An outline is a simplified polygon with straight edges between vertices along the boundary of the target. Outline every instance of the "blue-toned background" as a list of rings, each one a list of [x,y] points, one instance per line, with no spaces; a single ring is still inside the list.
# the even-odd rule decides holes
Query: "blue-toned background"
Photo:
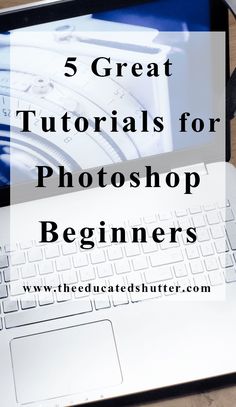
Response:
[[[106,20],[132,24],[143,26],[147,26],[151,28],[156,28],[161,31],[179,31],[187,28],[191,31],[208,31],[210,28],[210,11],[209,0],[159,0],[144,4],[134,6],[119,10],[101,13],[96,13],[96,18],[106,19]]]

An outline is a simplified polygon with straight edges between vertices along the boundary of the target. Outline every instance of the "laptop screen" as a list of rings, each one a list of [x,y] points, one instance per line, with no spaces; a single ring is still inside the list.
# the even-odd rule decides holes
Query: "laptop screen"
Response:
[[[28,32],[52,32],[51,40],[47,43],[37,44],[39,59],[38,64],[43,63],[44,56],[51,54],[51,62],[59,55],[74,55],[77,50],[82,50],[82,60],[84,68],[96,53],[104,56],[97,68],[104,72],[110,68],[106,55],[122,63],[127,62],[131,65],[137,62],[141,63],[143,75],[137,86],[137,78],[133,78],[127,74],[118,82],[112,77],[106,78],[106,82],[87,83],[82,90],[80,86],[72,88],[62,83],[53,82],[53,77],[40,75],[35,71],[26,70],[22,67],[32,65],[31,61],[24,60],[23,64],[11,78],[10,102],[3,91],[0,121],[0,186],[6,186],[12,183],[25,183],[36,179],[36,167],[42,165],[64,165],[69,171],[79,171],[184,149],[192,148],[209,141],[211,136],[204,134],[196,136],[190,133],[186,138],[176,132],[172,124],[177,113],[175,95],[181,93],[181,103],[183,108],[188,105],[189,96],[186,84],[186,73],[190,68],[187,52],[191,43],[192,32],[210,32],[210,6],[208,1],[200,0],[193,2],[186,0],[159,0],[142,4],[39,25],[12,31],[10,35],[0,36],[5,38],[11,37],[11,48],[17,45],[16,57],[21,51],[21,47],[33,47],[32,38]],[[30,111],[36,106],[45,117],[50,116],[52,111],[57,111],[57,136],[47,133],[42,134],[39,117],[34,120],[29,116],[30,132],[22,132],[21,126],[11,122],[11,132],[8,121],[14,106],[20,111],[30,100]],[[181,67],[182,83],[157,81],[158,74],[151,80],[147,76],[149,62],[163,60],[174,60]],[[62,118],[66,112],[70,114],[66,119],[69,129],[66,135],[62,130]],[[0,50],[5,57],[9,52],[3,38]],[[7,71],[3,68],[0,72],[0,80],[2,84],[6,81]],[[160,130],[163,124],[163,116],[168,120],[164,137]],[[14,178],[10,177],[10,148],[11,150],[11,163],[14,167]],[[17,36],[21,31],[22,44],[17,43]],[[146,129],[150,133],[144,137],[140,137],[140,131],[145,133]],[[22,114],[18,115],[18,124],[22,121]],[[130,117],[135,118],[131,123]]]

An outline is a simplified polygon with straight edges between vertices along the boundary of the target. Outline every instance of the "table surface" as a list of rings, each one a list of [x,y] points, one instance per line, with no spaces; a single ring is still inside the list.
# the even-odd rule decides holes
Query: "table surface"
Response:
[[[176,398],[158,402],[149,403],[148,406],[153,407],[234,407],[236,404],[236,386],[233,386],[222,389],[189,396]],[[236,23],[231,13],[229,17],[230,23],[230,35],[231,57],[231,72],[236,66]],[[26,4],[34,1],[32,0],[0,0],[0,8],[13,6],[21,4]],[[232,124],[232,161],[236,166],[236,118]]]

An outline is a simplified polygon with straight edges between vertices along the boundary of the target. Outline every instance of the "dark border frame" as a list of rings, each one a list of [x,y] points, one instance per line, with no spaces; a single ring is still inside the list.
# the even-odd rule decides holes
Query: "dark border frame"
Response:
[[[58,1],[48,4],[44,3],[40,4],[31,4],[18,8],[6,9],[6,11],[0,11],[0,29],[2,33],[10,30],[49,22],[57,20],[69,18],[90,13],[92,10],[97,12],[122,7],[127,7],[133,4],[148,3],[153,0],[114,0],[108,5],[102,0],[72,0],[56,0]],[[228,12],[224,2],[221,0],[210,0],[211,22],[211,31],[222,31],[226,33],[226,82],[229,80],[229,40],[228,17]],[[10,187],[0,188],[0,207],[10,205]],[[226,160],[229,161],[231,154],[230,127],[230,123],[227,121],[226,128]],[[46,196],[38,196],[35,192],[35,199],[43,198]],[[20,187],[16,186],[16,189],[18,192]]]
[[[151,0],[112,0],[112,5],[105,5],[104,0],[66,0],[58,0],[57,2],[49,4],[41,4],[25,6],[20,9],[7,10],[0,13],[0,28],[2,32],[26,26],[49,22],[58,19],[63,15],[63,19],[74,17],[88,13],[96,6],[96,11],[103,11],[120,7],[126,7],[132,4],[144,3]],[[101,406],[107,407],[114,406],[130,406],[138,402],[143,403],[160,400],[165,398],[176,397],[191,394],[225,386],[229,386],[236,383],[236,372],[230,374],[204,379],[188,383],[157,389],[111,399],[89,403],[85,405],[100,407]],[[211,6],[211,31],[224,31],[226,34],[226,74],[227,72],[226,82],[229,78],[229,40],[228,17],[228,11],[222,0],[210,0]],[[0,191],[1,195],[0,207],[3,203],[6,205],[10,203],[10,188],[5,188]],[[230,123],[227,121],[226,138],[226,160],[230,161]]]
[[[57,20],[71,18],[91,13],[91,9],[94,12],[100,12],[120,8],[127,7],[133,4],[147,3],[153,0],[113,0],[109,3],[107,3],[103,0],[58,0],[53,3],[31,4],[23,6],[17,9],[16,8],[8,9],[1,11],[0,9],[0,28],[2,32],[34,25],[51,22]]]
[[[141,403],[144,405],[151,402],[158,402],[162,400],[166,400],[196,394],[196,392],[200,393],[216,389],[218,389],[235,385],[236,381],[236,373],[233,373],[222,376],[218,376],[214,378],[209,378],[168,387],[157,389],[125,396],[118,397],[114,399],[103,400],[79,405],[76,407],[127,407],[136,406]]]

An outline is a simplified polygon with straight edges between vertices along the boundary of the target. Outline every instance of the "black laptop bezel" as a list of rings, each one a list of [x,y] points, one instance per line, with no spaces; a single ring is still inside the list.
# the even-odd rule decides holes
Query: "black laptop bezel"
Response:
[[[57,20],[62,20],[95,12],[105,11],[125,7],[136,4],[149,3],[151,0],[113,0],[108,3],[103,0],[69,0],[59,0],[51,3],[34,3],[18,8],[7,9],[0,12],[0,31],[4,32],[19,28],[45,23]],[[211,27],[211,31],[222,31],[226,33],[226,82],[229,77],[229,37],[228,14],[227,8],[222,0],[210,0]],[[61,194],[62,192],[57,189],[53,186],[49,185],[50,194],[43,194],[42,191],[36,191],[34,183],[28,183],[14,186],[16,194],[19,198],[19,202],[23,201],[32,200],[32,191],[34,191],[33,195],[33,199],[40,199],[49,196]],[[10,205],[10,186],[0,187],[0,207]],[[226,122],[226,160],[229,161],[231,156],[230,127],[230,123]],[[154,156],[150,158],[150,166],[154,161]],[[30,192],[29,197],[26,195],[27,188]],[[108,171],[111,171],[114,166],[109,166]],[[92,169],[91,172],[96,172],[96,169]],[[124,173],[128,170],[125,168]],[[67,192],[74,192],[72,191],[64,191]]]

